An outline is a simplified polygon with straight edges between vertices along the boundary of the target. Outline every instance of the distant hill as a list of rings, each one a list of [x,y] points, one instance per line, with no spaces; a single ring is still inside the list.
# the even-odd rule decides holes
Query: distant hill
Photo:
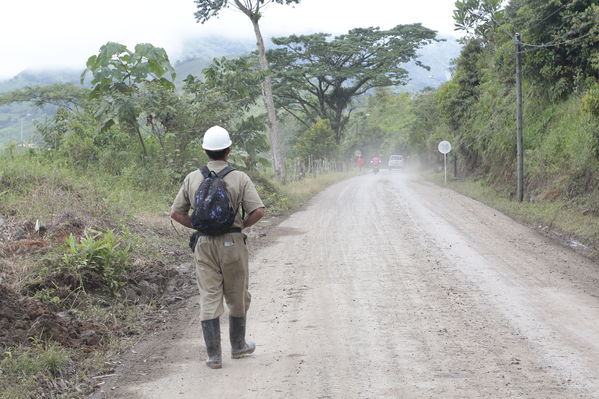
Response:
[[[15,103],[0,107],[0,146],[4,145],[11,141],[16,143],[20,143],[22,138],[24,142],[37,141],[34,121],[40,121],[54,114],[55,107],[48,107],[43,110],[31,105],[23,103]],[[81,71],[70,69],[53,69],[49,70],[41,70],[37,71],[25,70],[8,80],[0,81],[0,93],[7,92],[30,86],[40,86],[49,85],[55,83],[71,83],[78,84]]]
[[[184,45],[181,58],[172,61],[177,73],[178,80],[183,80],[188,74],[199,75],[203,69],[210,65],[212,59],[219,57],[235,57],[248,54],[256,50],[254,41],[241,41],[218,37],[206,37],[187,41]],[[431,71],[427,71],[410,63],[407,68],[410,73],[412,81],[407,87],[410,91],[419,90],[427,86],[435,87],[448,80],[451,60],[459,55],[460,46],[454,38],[445,38],[446,41],[431,44],[420,51],[421,55],[420,61],[431,67]],[[14,77],[0,82],[0,92],[6,92],[29,86],[38,86],[70,82],[78,85],[83,66],[81,70],[67,69],[39,70],[40,71],[25,70]]]
[[[213,36],[197,39],[190,40],[184,43],[184,47],[182,52],[183,56],[176,60],[173,65],[177,74],[177,83],[179,83],[189,75],[197,76],[201,75],[201,71],[209,66],[214,58],[227,57],[231,58],[246,55],[256,50],[256,46],[254,41],[242,41]]]
[[[427,87],[436,88],[450,79],[451,75],[450,69],[451,65],[451,61],[459,56],[461,49],[461,45],[457,42],[455,38],[445,37],[445,41],[434,43],[425,47],[419,52],[420,56],[419,60],[424,64],[430,67],[430,72],[412,63],[408,64],[406,68],[410,74],[410,82],[405,86],[399,87],[398,90],[403,91],[417,92]]]
[[[255,43],[251,41],[241,41],[217,37],[206,37],[204,38],[190,40],[184,43],[183,56],[176,60],[171,60],[177,74],[176,84],[181,85],[182,81],[190,74],[198,76],[204,68],[208,67],[214,58],[226,56],[233,57],[248,54],[255,50]],[[54,107],[49,107],[43,110],[26,104],[13,104],[5,106],[0,106],[0,146],[4,145],[10,141],[21,143],[21,124],[24,142],[35,140],[36,130],[33,122],[42,120],[47,117],[53,115]],[[81,70],[63,69],[41,70],[37,71],[25,70],[8,80],[0,81],[0,93],[7,92],[30,86],[42,86],[57,83],[73,83],[78,85],[80,81],[80,76],[85,66],[82,66]]]
[[[79,82],[80,75],[84,68],[80,70],[68,69],[61,69],[41,70],[37,71],[27,70],[21,72],[12,78],[4,81],[0,81],[0,93],[7,92],[30,86],[42,86],[57,83],[71,83],[78,84]]]
[[[431,68],[429,72],[412,62],[405,67],[410,74],[410,81],[407,85],[398,87],[396,91],[404,91],[417,92],[427,87],[435,88],[449,80],[451,60],[459,55],[461,46],[455,38],[443,37],[444,41],[434,43],[423,48],[420,52],[420,61]],[[235,57],[248,54],[256,50],[255,43],[251,41],[236,41],[215,37],[193,40],[186,43],[183,51],[184,57],[174,63],[177,74],[177,81],[180,82],[190,74],[198,76],[204,68],[210,65],[213,58],[222,57]],[[270,42],[266,42],[268,48]]]
[[[256,50],[254,41],[241,41],[218,37],[206,37],[187,41],[184,45],[182,55],[179,59],[172,61],[177,73],[177,81],[181,81],[190,74],[195,75],[200,75],[202,70],[211,64],[212,59],[220,57],[235,57],[248,54]],[[411,91],[417,91],[427,87],[436,87],[449,79],[450,61],[459,55],[460,46],[454,38],[445,38],[446,41],[431,44],[420,51],[421,56],[420,60],[426,65],[430,66],[431,70],[427,71],[411,63],[406,68],[410,73],[411,82],[404,89]],[[25,70],[14,77],[0,82],[0,92],[6,92],[29,86],[38,86],[70,82],[78,85],[83,66],[81,70],[67,69],[41,70],[37,71]]]

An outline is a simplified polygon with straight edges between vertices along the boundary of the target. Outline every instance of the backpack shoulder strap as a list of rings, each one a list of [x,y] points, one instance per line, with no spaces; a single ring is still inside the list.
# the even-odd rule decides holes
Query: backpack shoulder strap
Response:
[[[205,180],[209,175],[210,173],[210,171],[207,166],[203,166],[203,167],[199,169],[202,174]]]
[[[221,170],[217,175],[218,177],[222,179],[229,173],[235,170],[237,170],[236,169],[230,166],[227,166]]]

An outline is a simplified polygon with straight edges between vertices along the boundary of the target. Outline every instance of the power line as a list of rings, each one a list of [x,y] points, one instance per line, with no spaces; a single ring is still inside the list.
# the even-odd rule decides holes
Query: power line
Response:
[[[563,10],[569,3],[567,2],[564,4],[556,10],[544,18],[539,21],[538,21],[529,27],[527,28],[530,29],[534,28],[536,27],[557,13]]]
[[[535,51],[541,48],[559,46],[565,44],[571,43],[584,38],[593,33],[593,29],[583,35],[576,38],[566,40],[562,42],[555,43],[556,39],[562,39],[572,34],[580,32],[581,30],[594,23],[594,21],[590,21],[578,27],[575,31],[566,33],[550,42],[541,44],[532,44],[520,41],[521,45],[527,47],[532,47],[535,49],[521,51],[520,53]],[[570,3],[565,3],[552,13],[525,29],[529,30],[534,28],[565,8]],[[501,29],[501,23],[494,18],[493,15],[490,15],[492,21],[495,22],[499,32],[506,35],[510,40],[514,40],[512,36],[515,33],[509,33]]]
[[[524,187],[524,171],[523,122],[522,86],[521,47],[522,42],[521,42],[519,33],[515,33],[516,55],[516,96],[517,116],[516,114],[517,136],[516,140],[517,148],[517,158],[516,162],[517,170],[517,199],[520,203],[523,201]]]
[[[527,28],[527,30],[533,29],[544,22],[548,19],[555,15],[557,13],[563,10],[569,3],[566,3],[562,5],[557,9],[539,21],[536,22]],[[499,27],[502,25],[491,13],[489,16],[494,23]],[[511,40],[513,39],[512,35],[513,37],[514,32],[510,33],[505,32],[510,39]],[[523,44],[525,43],[520,43]]]
[[[571,43],[575,42],[584,38],[595,32],[591,31],[590,31],[585,34],[575,38],[556,43],[547,43],[538,45],[521,42],[522,45],[527,47],[531,47],[533,49],[525,50],[521,51],[521,53],[524,53],[538,50],[543,48],[554,47]],[[564,37],[566,36],[561,36]]]

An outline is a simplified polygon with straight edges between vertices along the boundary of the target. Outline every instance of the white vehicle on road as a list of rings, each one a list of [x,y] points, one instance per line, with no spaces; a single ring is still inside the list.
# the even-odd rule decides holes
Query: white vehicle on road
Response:
[[[399,169],[403,168],[404,164],[403,156],[401,155],[391,155],[388,162],[388,168],[391,169]]]

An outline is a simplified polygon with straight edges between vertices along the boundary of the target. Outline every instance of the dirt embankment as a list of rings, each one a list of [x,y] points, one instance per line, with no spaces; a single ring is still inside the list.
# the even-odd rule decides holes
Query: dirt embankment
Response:
[[[23,345],[28,343],[31,338],[38,338],[55,341],[66,347],[92,347],[98,345],[107,332],[103,325],[87,321],[73,320],[68,312],[54,312],[40,301],[36,299],[18,294],[6,286],[0,285],[0,333],[0,345],[4,346]]]
[[[83,353],[102,350],[108,338],[137,334],[144,329],[163,322],[159,309],[173,306],[196,293],[192,268],[180,262],[187,254],[183,245],[176,244],[166,216],[151,220],[131,221],[128,227],[141,238],[142,248],[136,252],[143,254],[146,248],[157,255],[150,257],[135,256],[130,260],[134,263],[126,274],[121,288],[114,292],[107,292],[102,285],[101,277],[88,271],[79,275],[57,268],[56,263],[65,247],[65,239],[71,235],[80,238],[88,228],[103,230],[108,228],[108,222],[70,213],[63,213],[54,217],[45,225],[41,226],[33,220],[19,220],[14,217],[3,219],[0,228],[0,347],[29,346],[34,342],[55,342],[65,347],[79,349]],[[110,313],[113,306],[123,308],[123,304],[133,309],[138,305],[151,305],[156,311],[133,325],[115,310],[113,320],[95,319],[90,309],[94,307],[101,308],[104,314]],[[153,242],[151,249],[145,241],[144,237]]]

